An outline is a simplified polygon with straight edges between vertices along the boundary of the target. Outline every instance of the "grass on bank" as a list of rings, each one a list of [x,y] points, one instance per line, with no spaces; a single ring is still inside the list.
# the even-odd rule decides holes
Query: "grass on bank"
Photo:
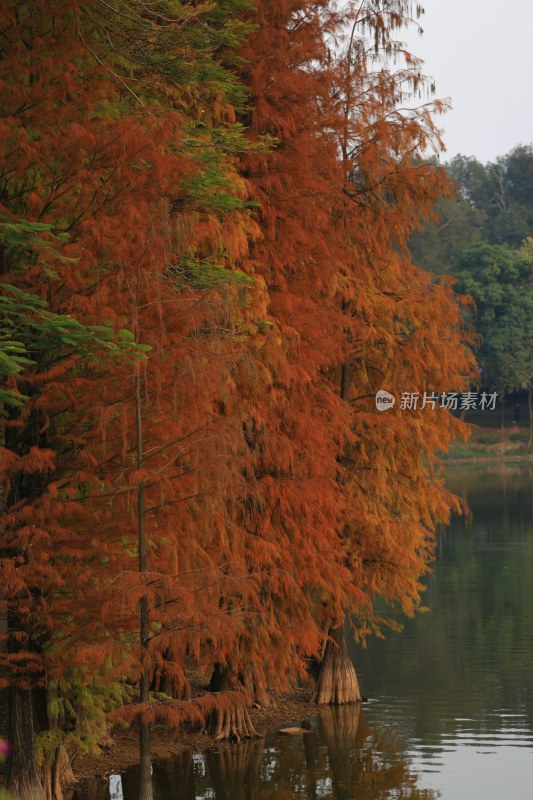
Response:
[[[467,443],[459,442],[452,444],[448,453],[440,454],[444,462],[467,461],[533,460],[533,447],[528,447],[529,435],[529,428],[519,427],[515,424],[508,428],[500,429],[481,427],[474,427],[470,438]]]

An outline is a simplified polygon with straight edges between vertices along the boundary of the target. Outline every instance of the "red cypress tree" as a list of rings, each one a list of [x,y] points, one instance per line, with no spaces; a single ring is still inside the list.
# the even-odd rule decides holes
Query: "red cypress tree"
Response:
[[[327,644],[324,695],[339,701],[357,699],[356,681],[343,656],[342,620],[349,614],[363,631],[379,624],[371,605],[378,594],[410,612],[419,600],[419,579],[431,556],[431,531],[452,504],[439,483],[434,457],[457,427],[449,416],[378,416],[366,398],[388,379],[392,388],[459,386],[469,368],[459,314],[446,285],[435,285],[406,261],[405,239],[439,191],[440,176],[412,160],[433,126],[426,113],[405,118],[398,111],[402,82],[420,82],[415,62],[399,75],[373,71],[364,36],[351,36],[347,55],[337,63],[328,51],[328,37],[341,33],[341,20],[326,7],[294,0],[259,1],[253,18],[259,25],[242,50],[239,70],[250,92],[251,110],[246,112],[229,66],[242,23],[233,21],[233,2],[191,10],[190,24],[182,25],[182,4],[133,5],[127,24],[112,3],[49,3],[50,15],[34,21],[23,3],[12,2],[5,16],[6,94],[3,213],[11,219],[43,220],[72,236],[63,254],[77,258],[76,266],[55,257],[47,272],[43,258],[29,258],[23,271],[10,263],[6,279],[22,290],[36,289],[53,312],[129,330],[151,348],[144,363],[93,364],[63,350],[41,351],[34,365],[12,381],[29,399],[6,423],[5,477],[17,492],[9,502],[2,556],[8,580],[9,648],[1,653],[19,709],[11,718],[21,731],[11,762],[11,783],[20,797],[41,791],[32,758],[33,724],[23,715],[38,687],[55,687],[58,708],[74,686],[115,679],[122,690],[142,684],[124,718],[140,717],[147,795],[148,724],[159,715],[172,722],[219,709],[211,721],[217,735],[252,733],[243,705],[269,685],[281,687]],[[390,52],[393,30],[402,22],[402,4],[368,3],[361,10],[378,47]],[[214,668],[218,688],[238,690],[188,702],[187,658],[206,672]],[[251,125],[246,149],[234,109]],[[278,142],[270,153],[254,148],[264,135]],[[254,220],[247,209],[248,191],[259,206]],[[153,675],[160,698],[149,692],[148,678]],[[341,656],[340,681],[331,684]],[[169,11],[170,25],[158,25]]]
[[[254,332],[253,311],[233,311],[240,281],[231,275],[234,257],[242,256],[254,227],[243,210],[244,188],[225,153],[243,145],[239,128],[225,123],[238,96],[234,80],[205,45],[231,46],[241,26],[227,23],[232,8],[191,10],[193,24],[184,26],[181,6],[133,7],[127,23],[109,4],[51,2],[37,19],[25,3],[13,2],[2,11],[4,88],[2,213],[11,220],[41,221],[71,236],[58,258],[31,252],[24,262],[4,260],[4,281],[46,299],[51,314],[68,314],[88,323],[129,328],[153,347],[144,367],[137,368],[138,403],[130,365],[81,361],[66,333],[58,346],[33,352],[34,363],[10,381],[28,398],[6,418],[3,453],[6,511],[2,555],[8,628],[0,656],[8,671],[11,750],[7,781],[14,796],[38,796],[43,789],[34,760],[34,732],[50,727],[46,693],[54,686],[55,708],[68,708],[68,688],[97,680],[100,667],[111,676],[136,679],[148,662],[130,640],[137,625],[136,604],[143,596],[158,613],[149,631],[162,645],[150,648],[152,660],[168,648],[170,631],[183,628],[175,611],[211,585],[186,615],[185,629],[204,629],[209,612],[207,639],[228,648],[234,626],[221,618],[216,582],[240,579],[238,558],[229,559],[230,570],[223,572],[217,542],[225,495],[236,475],[227,449],[233,434],[214,436],[211,429],[224,410],[224,395],[232,391],[227,373],[239,331]],[[149,554],[144,577],[130,567],[137,551],[138,522],[146,516],[150,521],[146,539]],[[190,72],[194,54],[203,82],[191,77],[185,89],[177,81],[181,69]],[[80,736],[81,722],[73,711],[67,726]],[[184,683],[182,661],[176,662],[173,678]],[[145,506],[135,516],[131,499],[143,497]],[[32,719],[31,709],[38,694],[41,720]],[[144,34],[145,51],[130,46]],[[145,421],[142,439],[135,431],[142,415]],[[206,515],[214,511],[210,529],[205,524]],[[167,23],[158,35],[162,13]]]
[[[263,537],[283,535],[287,562],[296,575],[306,575],[297,600],[303,624],[293,639],[293,656],[315,653],[321,632],[332,626],[325,662],[327,688],[319,685],[319,700],[338,702],[358,699],[357,683],[343,648],[342,625],[345,613],[359,621],[363,631],[376,625],[371,600],[379,595],[411,612],[420,599],[419,579],[432,555],[431,535],[438,521],[445,519],[454,503],[435,472],[434,450],[443,449],[458,427],[449,415],[386,419],[373,411],[367,398],[389,379],[393,388],[461,386],[472,365],[463,346],[464,336],[460,315],[449,288],[437,285],[407,263],[405,241],[417,220],[429,211],[444,182],[438,170],[417,166],[415,157],[432,137],[439,144],[432,117],[439,105],[405,114],[398,109],[407,92],[423,84],[418,62],[407,54],[405,68],[393,74],[378,62],[396,49],[392,35],[406,20],[402,2],[383,9],[379,3],[366,3],[341,20],[326,8],[281,1],[257,4],[261,35],[249,40],[246,80],[255,104],[250,127],[252,134],[271,134],[280,141],[272,153],[246,159],[245,173],[261,206],[259,217],[264,236],[252,253],[269,287],[271,313],[284,358],[268,363],[268,350],[257,355],[268,370],[268,407],[251,412],[256,481],[265,513],[255,513],[254,525]],[[347,21],[354,27],[348,31],[348,52],[336,61],[326,47],[328,37],[341,32]],[[273,600],[274,614],[281,619],[288,603]],[[253,420],[264,419],[264,431]],[[337,578],[326,571],[331,564]]]
[[[332,80],[325,37],[334,31],[337,19],[325,9],[298,2],[258,3],[257,12],[261,34],[251,38],[244,53],[250,63],[245,72],[253,103],[250,125],[251,136],[270,134],[280,142],[273,152],[245,159],[245,174],[260,205],[258,215],[263,235],[251,254],[269,289],[271,317],[275,326],[269,337],[272,346],[256,353],[266,385],[260,403],[251,395],[249,401],[250,446],[253,452],[253,489],[257,495],[251,524],[258,537],[283,546],[282,566],[288,574],[268,587],[269,620],[254,647],[263,645],[270,631],[284,630],[285,652],[282,658],[276,655],[276,632],[272,636],[272,659],[247,658],[261,665],[260,683],[266,679],[275,684],[304,669],[306,656],[319,654],[332,611],[342,617],[344,607],[354,608],[367,601],[343,558],[342,527],[346,498],[340,478],[340,461],[345,441],[351,441],[350,417],[329,374],[344,360],[346,317],[337,297],[339,264],[348,257],[347,247],[335,225],[334,213],[342,172],[338,156],[331,100]]]

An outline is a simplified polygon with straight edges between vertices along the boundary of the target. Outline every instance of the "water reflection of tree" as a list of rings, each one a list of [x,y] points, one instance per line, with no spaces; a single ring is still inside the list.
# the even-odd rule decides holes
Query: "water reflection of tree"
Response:
[[[126,770],[121,777],[123,800],[138,800],[146,791],[146,786],[142,784],[142,781],[149,780],[149,776],[145,772],[141,770],[139,764]]]
[[[303,735],[289,736],[277,736],[267,744],[261,772],[261,780],[259,800],[312,800],[327,797],[320,788],[326,781],[328,774],[328,766],[322,755],[324,748],[315,731]]]
[[[194,755],[192,750],[187,750],[178,756],[158,762],[153,763],[154,798],[165,800],[197,800],[194,764]]]
[[[322,775],[318,772],[313,771],[313,765],[320,761],[314,758],[314,750],[320,745],[316,733],[302,736],[277,736],[270,740],[266,746],[264,740],[260,741],[241,742],[206,751],[203,776],[199,781],[197,772],[196,789],[199,797],[213,797],[217,800],[280,800],[306,800],[316,797],[324,797],[323,793],[317,795],[315,789]],[[315,740],[310,751],[310,768],[307,767],[304,743],[311,739]],[[314,779],[309,779],[311,773]]]
[[[405,756],[403,742],[391,731],[372,731],[365,724],[360,704],[337,707],[326,707],[319,710],[316,723],[308,734],[285,737],[277,736],[268,739],[221,746],[196,755],[187,751],[171,759],[154,763],[152,777],[155,799],[160,800],[195,800],[198,796],[217,800],[384,800],[392,796],[397,800],[433,800],[438,794],[418,787],[418,776],[413,773]],[[92,781],[72,800],[111,800],[107,782]],[[140,773],[138,767],[126,771],[122,776],[123,800],[138,800]]]
[[[319,796],[317,790],[317,784],[320,777],[320,772],[318,768],[320,760],[319,756],[321,744],[318,736],[307,734],[303,736],[303,742],[305,758],[305,778],[307,790],[306,800],[318,800]],[[323,709],[326,711],[327,707]]]
[[[433,800],[437,795],[434,791],[418,788],[418,776],[413,773],[405,756],[403,743],[390,731],[372,732],[361,718],[359,704],[341,707],[319,709],[317,726],[309,733],[293,737],[269,739],[264,748],[262,742],[253,742],[221,748],[206,753],[207,770],[204,781],[196,787],[201,796],[211,796],[209,790],[214,791],[215,800],[315,800],[321,798],[335,800],[381,800],[393,796],[399,800]]]
[[[104,778],[94,778],[83,782],[80,786],[76,788],[72,796],[72,800],[110,800],[110,794],[109,781]]]
[[[236,745],[227,745],[206,751],[206,761],[212,786],[215,792],[216,800],[257,800],[258,794],[261,765],[264,744],[264,740],[254,740],[250,741],[244,741]]]
[[[404,751],[404,743],[390,730],[369,730],[361,716],[359,705],[321,708],[318,719],[320,737],[326,745],[331,770],[332,790],[331,797],[340,800],[379,800],[390,797],[392,792],[397,800],[430,800],[438,795],[433,791],[417,787],[419,776],[412,772]]]
[[[467,498],[473,517],[471,525],[457,519],[442,540],[443,556],[435,566],[435,574],[423,599],[432,611],[408,622],[402,636],[388,635],[386,641],[369,641],[367,651],[352,650],[352,656],[360,666],[367,694],[385,697],[383,708],[409,697],[413,736],[430,745],[432,757],[439,755],[435,746],[460,734],[483,735],[487,740],[495,733],[499,742],[505,734],[527,727],[529,742],[533,725],[533,671],[531,667],[531,631],[533,627],[533,482],[530,468],[508,468],[499,472],[477,470],[471,474],[463,470],[448,483],[453,491],[461,491]],[[381,709],[376,707],[376,719],[380,719]],[[399,670],[390,665],[402,665]]]

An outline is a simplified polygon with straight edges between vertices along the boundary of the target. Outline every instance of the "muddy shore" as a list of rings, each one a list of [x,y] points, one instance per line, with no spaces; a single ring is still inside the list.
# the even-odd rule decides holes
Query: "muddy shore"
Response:
[[[78,782],[97,777],[106,778],[111,774],[121,773],[126,769],[138,763],[138,734],[134,727],[125,730],[118,728],[112,732],[112,744],[108,745],[99,756],[87,755],[72,758],[73,771]],[[317,707],[309,702],[309,692],[304,689],[272,698],[271,706],[264,708],[252,708],[250,714],[255,728],[261,735],[270,730],[291,725],[300,725],[316,713]],[[186,750],[201,751],[213,745],[213,739],[205,734],[185,730],[171,731],[165,726],[155,724],[152,729],[151,740],[152,760],[161,760],[181,753]]]

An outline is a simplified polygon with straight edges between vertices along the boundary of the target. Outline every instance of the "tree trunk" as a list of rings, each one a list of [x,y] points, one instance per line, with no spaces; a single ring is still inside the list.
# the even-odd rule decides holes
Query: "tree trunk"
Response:
[[[153,794],[150,753],[150,729],[148,724],[140,720],[140,760],[138,800],[152,800]]]
[[[505,423],[505,393],[502,398],[501,404],[500,415],[500,429],[504,431]]]
[[[41,675],[33,660],[33,654],[26,660],[22,660],[22,653],[30,648],[30,639],[26,626],[19,612],[19,605],[24,605],[23,595],[16,592],[7,597],[5,624],[7,628],[7,651],[14,656],[14,665],[11,672],[8,666],[8,737],[10,750],[7,762],[5,784],[11,800],[37,800],[44,797],[44,791],[35,757],[34,687]],[[17,455],[21,455],[34,445],[38,445],[39,441],[32,438],[31,426],[32,416],[19,427],[21,412],[18,407],[7,408],[7,419],[11,424],[4,427],[4,448]],[[13,476],[2,500],[2,511],[9,511],[33,492],[39,494],[34,474],[27,475],[20,473]],[[27,565],[27,553],[13,545],[7,550],[2,550],[0,557],[20,559],[20,565]],[[29,396],[29,392],[24,386],[24,390]],[[32,591],[36,587],[27,587]]]
[[[342,366],[341,371],[341,378],[340,395],[342,400],[349,401],[350,397],[351,375],[351,364],[347,363]]]
[[[6,774],[6,787],[11,800],[44,800],[45,794],[43,786],[40,780],[39,773],[35,758],[33,715],[33,700],[31,690],[22,689],[16,686],[11,686],[8,691],[9,735],[10,745],[10,753],[8,758]]]
[[[269,707],[272,702],[271,698],[264,683],[261,679],[256,678],[251,670],[247,670],[244,674],[239,674],[239,681],[245,688],[250,705],[256,705],[262,707]]]
[[[76,782],[72,768],[70,758],[64,746],[60,743],[54,751],[48,752],[45,757],[45,761],[42,771],[42,780],[47,800],[64,800],[64,790],[73,786]],[[33,689],[33,710],[34,732],[41,733],[52,730],[48,715],[48,689],[44,686],[39,686]]]
[[[262,681],[257,680],[253,682],[254,696],[254,703],[263,708],[271,707],[272,700],[268,692],[266,687]]]
[[[190,691],[185,687],[180,689],[177,685],[175,680],[170,673],[170,669],[166,667],[167,662],[170,665],[172,661],[172,654],[166,649],[163,654],[163,664],[157,668],[152,677],[150,687],[150,691],[160,692],[175,700],[188,699],[190,696]]]
[[[533,443],[533,389],[530,387],[527,391],[527,405],[529,413],[529,438],[527,441],[527,445],[529,449]]]
[[[244,704],[236,704],[231,707],[218,709],[211,712],[209,716],[206,728],[207,732],[217,741],[228,740],[235,741],[239,741],[244,738],[261,738],[261,736],[254,727],[249,714],[248,710]]]
[[[170,676],[166,673],[161,676],[158,691],[174,699],[179,699],[172,680]]]
[[[335,626],[330,627],[329,635],[319,673],[317,687],[312,701],[321,705],[339,705],[360,702],[361,696],[355,669],[348,655],[344,633],[344,624],[340,623]]]
[[[140,600],[140,639],[141,661],[140,696],[140,704],[148,704],[149,698],[151,676],[148,663],[148,648],[150,628],[148,598],[143,595]],[[139,721],[140,736],[139,741],[140,752],[139,800],[152,800],[153,796],[151,773],[150,748],[150,725],[144,720],[142,711]],[[144,574],[147,570],[147,550],[145,520],[145,500],[144,481],[139,481],[137,493],[138,529],[138,551],[139,573]],[[142,418],[140,367],[137,367],[136,380],[136,415],[137,437],[137,469],[142,469],[144,461]]]
[[[63,800],[64,796],[64,790],[74,785],[76,781],[72,770],[70,758],[66,750],[63,745],[59,745],[55,752],[54,758],[52,764],[45,766],[44,777],[46,800]]]
[[[224,707],[214,710],[209,714],[206,724],[206,731],[218,741],[227,739],[237,741],[243,738],[261,738],[259,734],[254,727],[244,700],[233,702]],[[244,689],[234,672],[229,668],[217,663],[214,669],[209,688],[210,692],[221,692]]]

